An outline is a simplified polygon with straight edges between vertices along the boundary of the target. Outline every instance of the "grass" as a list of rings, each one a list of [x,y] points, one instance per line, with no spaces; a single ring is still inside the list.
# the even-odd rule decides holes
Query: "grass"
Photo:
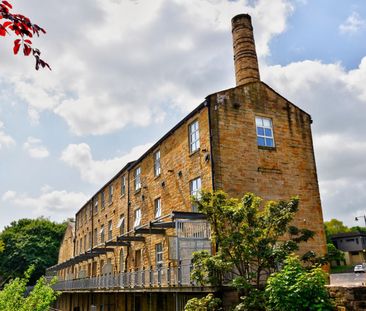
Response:
[[[355,265],[344,265],[346,266],[341,266],[331,267],[330,273],[340,273],[353,272],[354,266]]]

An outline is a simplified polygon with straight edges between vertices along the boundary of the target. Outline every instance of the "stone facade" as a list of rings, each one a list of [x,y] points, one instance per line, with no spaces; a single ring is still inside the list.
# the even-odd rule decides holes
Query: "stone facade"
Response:
[[[75,244],[65,241],[62,246],[62,255],[57,266],[51,267],[48,271],[56,271],[61,281],[59,288],[63,293],[55,306],[64,311],[75,310],[181,310],[189,298],[202,295],[216,289],[199,287],[189,281],[189,265],[193,250],[201,249],[212,250],[209,238],[209,229],[191,204],[190,198],[200,190],[223,190],[233,197],[241,197],[247,192],[253,192],[266,200],[286,200],[295,195],[300,196],[300,209],[294,221],[297,226],[308,228],[316,232],[314,239],[305,244],[300,251],[314,250],[320,255],[325,253],[325,238],[312,141],[310,115],[288,101],[260,80],[250,17],[246,15],[239,15],[232,20],[237,80],[237,87],[209,95],[204,102],[182,120],[139,159],[128,164],[95,194],[76,214],[75,235]]]

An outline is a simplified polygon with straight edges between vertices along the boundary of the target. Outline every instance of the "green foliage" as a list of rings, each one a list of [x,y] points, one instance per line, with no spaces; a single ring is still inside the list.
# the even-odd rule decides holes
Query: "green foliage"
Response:
[[[187,311],[219,311],[223,310],[221,306],[221,300],[217,298],[215,298],[213,294],[208,294],[208,295],[202,298],[194,298],[189,300],[186,305],[184,310]]]
[[[26,286],[29,281],[31,275],[35,268],[32,265],[25,273],[24,277],[20,278],[16,278],[8,283],[0,293],[0,310],[13,311],[48,311],[51,305],[56,299],[58,294],[50,287],[56,282],[55,278],[49,285],[44,277],[41,277],[37,282],[33,289],[28,296],[25,296]]]
[[[339,233],[350,232],[350,228],[344,225],[342,221],[336,219],[332,219],[329,221],[324,222],[325,230],[327,241],[327,243],[331,243],[331,241],[330,236]]]
[[[344,252],[343,252],[335,247],[334,244],[330,243],[328,243],[327,246],[327,253],[326,258],[329,263],[330,263],[333,261],[345,261],[345,257]]]
[[[281,266],[287,255],[298,249],[298,244],[307,240],[314,235],[312,231],[291,226],[289,225],[298,209],[299,200],[295,197],[288,201],[270,201],[263,205],[260,198],[250,193],[246,194],[241,200],[229,198],[223,191],[215,192],[202,192],[200,199],[193,199],[194,203],[202,213],[206,215],[212,230],[212,237],[217,246],[217,251],[215,255],[211,256],[204,252],[194,253],[192,278],[198,283],[204,285],[209,283],[214,286],[218,286],[231,280],[230,284],[234,287],[245,297],[238,310],[262,310],[264,306],[263,292],[259,290],[263,287],[265,277],[277,270]],[[230,271],[230,278],[226,277]]]
[[[269,277],[265,292],[267,296],[267,310],[276,311],[310,311],[315,310],[320,311],[333,310],[330,298],[325,287],[325,273],[318,267],[314,267],[310,269],[306,269],[301,263],[297,256],[289,256],[285,261],[285,265],[281,271],[273,274]]]
[[[31,285],[44,274],[46,268],[57,263],[58,253],[63,236],[67,226],[67,223],[59,224],[55,223],[43,218],[37,219],[23,219],[13,222],[0,233],[0,240],[4,242],[5,247],[4,251],[0,253],[0,275],[6,280],[13,278],[22,276],[29,266],[34,265],[35,270],[30,279]]]
[[[5,247],[5,246],[2,240],[0,240],[0,253],[2,253],[4,251]]]

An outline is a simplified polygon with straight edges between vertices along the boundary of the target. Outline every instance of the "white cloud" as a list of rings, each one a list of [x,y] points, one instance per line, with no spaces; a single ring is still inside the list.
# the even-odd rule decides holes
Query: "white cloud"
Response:
[[[366,56],[360,63],[359,67],[353,70],[347,71],[339,64],[324,64],[319,61],[305,61],[293,63],[286,66],[274,66],[262,68],[262,77],[267,83],[285,97],[312,115],[314,120],[313,129],[315,154],[316,156],[322,201],[325,219],[336,218],[342,219],[351,226],[355,225],[354,220],[354,214],[362,210],[366,197],[366,163],[365,159],[366,147],[365,133],[366,129],[365,117],[366,113],[366,92],[364,86],[366,75]]]
[[[344,34],[351,34],[355,33],[364,28],[365,28],[366,24],[365,20],[363,20],[357,12],[352,12],[352,13],[339,27],[339,31]]]
[[[114,132],[128,125],[144,126],[164,121],[166,107],[186,112],[199,104],[205,95],[232,85],[234,80],[232,59],[231,26],[230,19],[236,14],[249,12],[253,18],[259,57],[269,55],[269,42],[272,37],[284,31],[287,17],[293,10],[289,0],[260,0],[255,2],[246,0],[230,1],[223,0],[211,1],[180,0],[134,1],[115,1],[93,2],[85,0],[48,1],[46,5],[40,0],[31,2],[19,0],[16,5],[48,30],[48,34],[40,39],[45,56],[53,68],[52,73],[46,70],[35,72],[30,64],[11,57],[5,60],[1,70],[13,83],[16,94],[28,105],[29,117],[32,123],[38,123],[41,112],[51,112],[64,119],[73,133],[79,135],[93,134],[98,135]],[[47,14],[40,13],[39,7],[47,8]],[[64,23],[71,19],[73,23]]]
[[[128,153],[111,159],[95,160],[93,158],[90,146],[84,142],[80,144],[69,144],[62,153],[61,160],[70,166],[76,168],[79,172],[82,179],[87,182],[100,185],[107,181],[121,169],[125,165],[129,162],[138,159],[152,144],[147,144],[134,147]]]
[[[4,129],[4,125],[0,120],[0,149],[3,147],[10,147],[16,145],[16,143],[14,139],[9,135],[5,133]]]
[[[5,192],[2,197],[2,199],[3,201],[7,201],[15,198],[16,196],[16,192],[14,191],[8,190],[10,191]]]
[[[46,147],[42,145],[42,141],[40,139],[32,137],[28,137],[26,142],[23,145],[24,151],[25,149],[28,153],[30,157],[35,158],[41,159],[49,156],[49,152],[47,148]]]
[[[20,194],[14,191],[8,191],[3,194],[2,199],[3,201],[13,205],[17,208],[26,208],[29,213],[33,213],[34,217],[60,215],[65,219],[81,208],[88,198],[84,193],[78,192],[68,192],[64,190],[53,190],[51,191],[42,193],[38,196],[31,196],[27,194]]]

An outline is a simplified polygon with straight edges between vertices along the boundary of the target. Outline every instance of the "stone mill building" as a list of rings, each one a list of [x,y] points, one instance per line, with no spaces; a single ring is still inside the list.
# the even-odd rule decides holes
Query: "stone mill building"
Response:
[[[242,197],[245,192],[253,192],[266,200],[288,199],[294,195],[300,196],[300,208],[294,221],[295,225],[316,231],[315,237],[303,246],[301,251],[313,250],[320,254],[325,253],[325,239],[311,129],[312,117],[260,80],[260,76],[250,15],[242,14],[232,18],[232,25],[236,86],[210,95],[138,159],[127,164],[80,208],[75,217],[75,224],[68,227],[61,246],[58,264],[48,269],[47,275],[57,275],[59,280],[55,288],[62,292],[55,306],[62,311],[183,310],[186,301],[195,296],[202,296],[214,289],[198,287],[190,281],[191,258],[194,251],[205,249],[211,252],[210,227],[201,214],[196,211],[190,200],[191,195],[196,195],[201,190],[223,190],[233,197]]]

